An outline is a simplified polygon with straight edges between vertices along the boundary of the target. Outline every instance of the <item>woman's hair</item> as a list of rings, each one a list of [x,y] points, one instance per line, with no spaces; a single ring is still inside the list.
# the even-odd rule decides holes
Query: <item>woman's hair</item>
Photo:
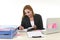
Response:
[[[33,16],[34,14],[32,7],[30,5],[26,5],[23,9],[23,17],[24,17],[26,13],[25,14],[25,9],[27,9],[31,11],[32,11]]]

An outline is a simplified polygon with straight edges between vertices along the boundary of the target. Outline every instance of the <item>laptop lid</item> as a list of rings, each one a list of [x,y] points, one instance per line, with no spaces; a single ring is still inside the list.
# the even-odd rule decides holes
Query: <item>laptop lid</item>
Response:
[[[50,34],[58,32],[60,32],[60,18],[48,18],[47,20],[47,24],[46,31],[45,30],[44,34]]]

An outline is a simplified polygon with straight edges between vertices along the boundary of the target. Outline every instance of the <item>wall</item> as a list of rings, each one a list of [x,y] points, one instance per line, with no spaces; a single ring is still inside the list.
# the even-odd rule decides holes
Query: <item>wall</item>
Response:
[[[21,24],[21,20],[23,9],[24,6],[28,4],[29,5],[31,5],[35,13],[40,14],[42,16],[44,27],[46,27],[46,22],[47,18],[56,18],[60,17],[59,13],[60,15],[60,1],[58,0],[0,0],[0,25],[20,25]]]

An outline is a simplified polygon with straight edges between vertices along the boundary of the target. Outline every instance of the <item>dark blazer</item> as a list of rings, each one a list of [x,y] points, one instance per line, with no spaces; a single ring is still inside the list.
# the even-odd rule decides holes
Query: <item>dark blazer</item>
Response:
[[[34,17],[34,24],[38,27],[36,28],[41,30],[44,29],[43,26],[42,18],[41,15],[37,14],[36,14],[32,17]],[[28,17],[29,16],[24,16],[22,19],[21,26],[23,26],[25,28],[31,27],[30,21]]]

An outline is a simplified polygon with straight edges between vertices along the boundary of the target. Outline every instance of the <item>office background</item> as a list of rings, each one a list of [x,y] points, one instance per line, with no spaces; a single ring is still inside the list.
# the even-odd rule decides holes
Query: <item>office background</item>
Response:
[[[60,14],[59,16],[60,12],[60,0],[0,0],[0,25],[20,25],[21,24],[21,20],[23,12],[23,7],[26,5],[31,5],[35,13],[40,14],[41,15],[43,20],[44,28],[46,28],[46,22],[47,18],[60,18]]]

